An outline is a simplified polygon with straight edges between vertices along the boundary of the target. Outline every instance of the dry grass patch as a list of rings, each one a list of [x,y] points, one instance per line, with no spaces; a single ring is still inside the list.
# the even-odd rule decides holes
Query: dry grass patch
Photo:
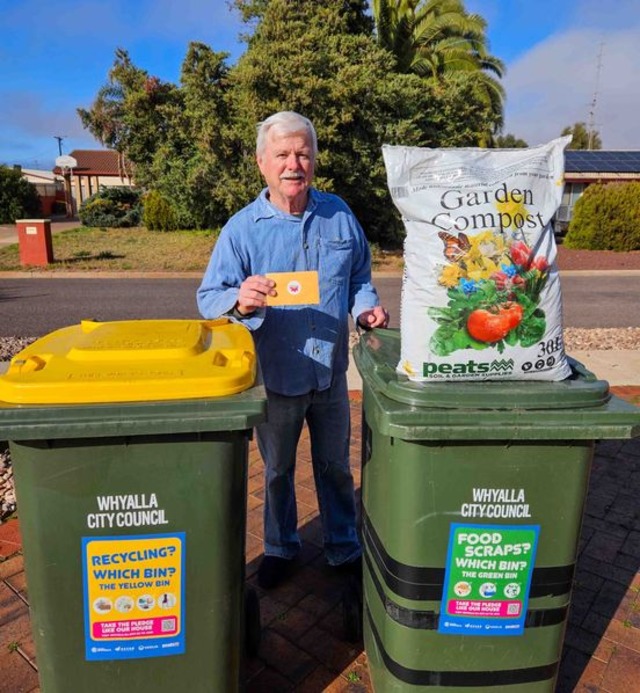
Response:
[[[144,228],[114,229],[88,228],[82,227],[52,234],[54,262],[44,269],[51,272],[62,271],[170,271],[175,272],[192,271],[203,272],[205,268],[218,233],[210,231],[151,232]],[[0,271],[19,270],[25,269],[19,263],[19,250],[17,244],[0,249]]]
[[[46,267],[37,269],[49,272],[64,271],[121,272],[204,272],[219,232],[209,231],[177,231],[167,232],[149,231],[144,228],[114,229],[78,227],[70,230],[54,233],[52,237],[53,244],[54,262]],[[376,244],[371,244],[373,271],[401,271],[403,266],[402,251],[382,251]],[[0,248],[0,271],[20,271],[30,269],[20,266],[18,244]]]

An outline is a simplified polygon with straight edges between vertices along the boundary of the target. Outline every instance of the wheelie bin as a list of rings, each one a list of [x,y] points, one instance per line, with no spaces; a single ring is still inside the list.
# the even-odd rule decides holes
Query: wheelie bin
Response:
[[[607,384],[572,360],[573,376],[561,382],[481,382],[413,383],[396,373],[401,336],[397,330],[375,330],[364,335],[354,349],[354,359],[363,380],[362,528],[364,551],[364,640],[375,691],[553,691],[569,608],[581,523],[595,441],[604,438],[627,438],[640,435],[640,410],[610,394]]]
[[[9,441],[15,478],[37,663],[42,693],[155,691],[226,692],[239,690],[245,642],[255,648],[260,629],[257,597],[244,589],[247,459],[252,427],[265,419],[266,401],[263,387],[256,382],[257,366],[252,336],[244,327],[223,318],[215,321],[155,320],[98,323],[89,321],[48,334],[15,356],[0,383],[0,437]]]

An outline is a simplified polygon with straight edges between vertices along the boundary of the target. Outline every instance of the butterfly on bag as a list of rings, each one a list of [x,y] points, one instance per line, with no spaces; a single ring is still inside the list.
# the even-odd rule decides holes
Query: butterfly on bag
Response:
[[[458,262],[470,250],[471,246],[468,236],[461,232],[456,236],[443,231],[439,231],[438,235],[444,244],[444,248],[443,253],[447,260],[453,263]]]

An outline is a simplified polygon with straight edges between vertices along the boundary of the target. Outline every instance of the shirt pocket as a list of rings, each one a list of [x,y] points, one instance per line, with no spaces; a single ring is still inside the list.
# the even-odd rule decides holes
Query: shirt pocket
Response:
[[[353,243],[351,239],[320,239],[320,269],[321,281],[325,281],[331,284],[335,284],[344,285],[348,280],[350,276],[353,254]]]

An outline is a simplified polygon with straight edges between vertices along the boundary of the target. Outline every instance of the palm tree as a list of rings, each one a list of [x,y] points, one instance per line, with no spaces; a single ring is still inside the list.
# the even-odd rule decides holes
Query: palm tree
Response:
[[[451,74],[459,72],[474,72],[478,97],[484,104],[489,105],[493,116],[493,129],[498,130],[502,127],[505,92],[498,80],[505,73],[504,63],[487,51],[486,22],[480,15],[467,13],[462,0],[372,0],[372,7],[379,44],[394,54],[396,58],[396,68],[399,72],[414,73],[426,78],[444,79]]]

